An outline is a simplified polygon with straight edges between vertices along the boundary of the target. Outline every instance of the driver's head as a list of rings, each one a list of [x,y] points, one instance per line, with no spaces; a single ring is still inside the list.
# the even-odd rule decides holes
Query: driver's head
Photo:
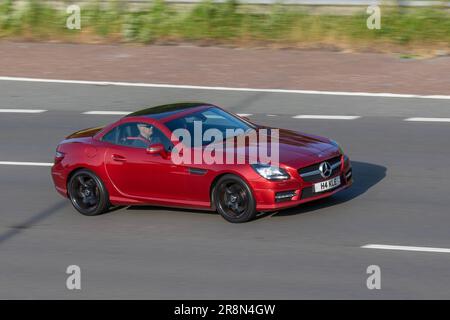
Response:
[[[153,127],[152,126],[148,124],[141,123],[137,125],[139,131],[141,136],[145,137],[146,139],[150,139],[152,135],[153,131]]]

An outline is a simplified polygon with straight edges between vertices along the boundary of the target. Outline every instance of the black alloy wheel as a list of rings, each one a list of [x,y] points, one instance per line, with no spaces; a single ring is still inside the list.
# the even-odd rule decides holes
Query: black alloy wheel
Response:
[[[213,202],[218,212],[228,221],[234,223],[246,222],[252,220],[256,215],[256,203],[251,190],[244,180],[237,176],[233,175],[225,175],[218,180],[213,191]]]
[[[107,211],[110,207],[108,194],[101,180],[91,171],[83,169],[76,172],[70,179],[68,185],[68,194],[73,206],[83,215],[92,216],[101,214]]]

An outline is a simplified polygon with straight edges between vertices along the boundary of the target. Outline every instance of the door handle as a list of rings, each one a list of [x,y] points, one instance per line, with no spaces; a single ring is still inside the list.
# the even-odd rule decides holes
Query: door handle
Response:
[[[114,154],[112,156],[112,160],[122,162],[126,161],[126,158],[120,155]]]
[[[193,168],[192,167],[188,168],[188,170],[189,174],[198,175],[204,175],[208,172],[207,171],[206,169],[197,168]]]

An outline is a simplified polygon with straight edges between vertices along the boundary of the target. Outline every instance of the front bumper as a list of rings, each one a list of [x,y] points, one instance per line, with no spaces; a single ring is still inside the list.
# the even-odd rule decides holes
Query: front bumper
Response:
[[[343,162],[343,166],[333,175],[325,180],[340,176],[341,180],[341,184],[336,188],[326,191],[318,193],[314,193],[314,182],[306,182],[299,176],[292,176],[292,178],[288,180],[280,182],[274,182],[269,188],[257,185],[253,186],[254,193],[256,200],[256,209],[259,211],[275,211],[297,206],[304,203],[328,197],[332,195],[348,188],[353,184],[353,173],[350,161],[347,158],[347,161]]]

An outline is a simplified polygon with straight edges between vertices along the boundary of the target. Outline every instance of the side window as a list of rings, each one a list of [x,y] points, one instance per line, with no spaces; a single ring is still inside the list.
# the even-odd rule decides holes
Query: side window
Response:
[[[154,128],[154,132],[155,138],[158,138],[160,142],[158,143],[162,143],[167,151],[171,151],[173,147],[173,144],[170,139],[159,130],[160,129]]]
[[[147,133],[153,126],[143,123],[126,123],[118,126],[118,143],[119,145],[135,147],[146,148],[148,144]]]
[[[116,126],[115,128],[111,130],[106,134],[103,136],[102,141],[109,142],[107,143],[117,144],[117,135],[118,131]]]
[[[171,150],[172,146],[172,142],[158,129],[151,125],[147,123],[132,122],[123,124],[117,127],[105,135],[102,140],[108,142],[120,145],[125,146],[140,148],[146,148],[153,144],[157,143],[161,143],[165,146],[166,150]]]

